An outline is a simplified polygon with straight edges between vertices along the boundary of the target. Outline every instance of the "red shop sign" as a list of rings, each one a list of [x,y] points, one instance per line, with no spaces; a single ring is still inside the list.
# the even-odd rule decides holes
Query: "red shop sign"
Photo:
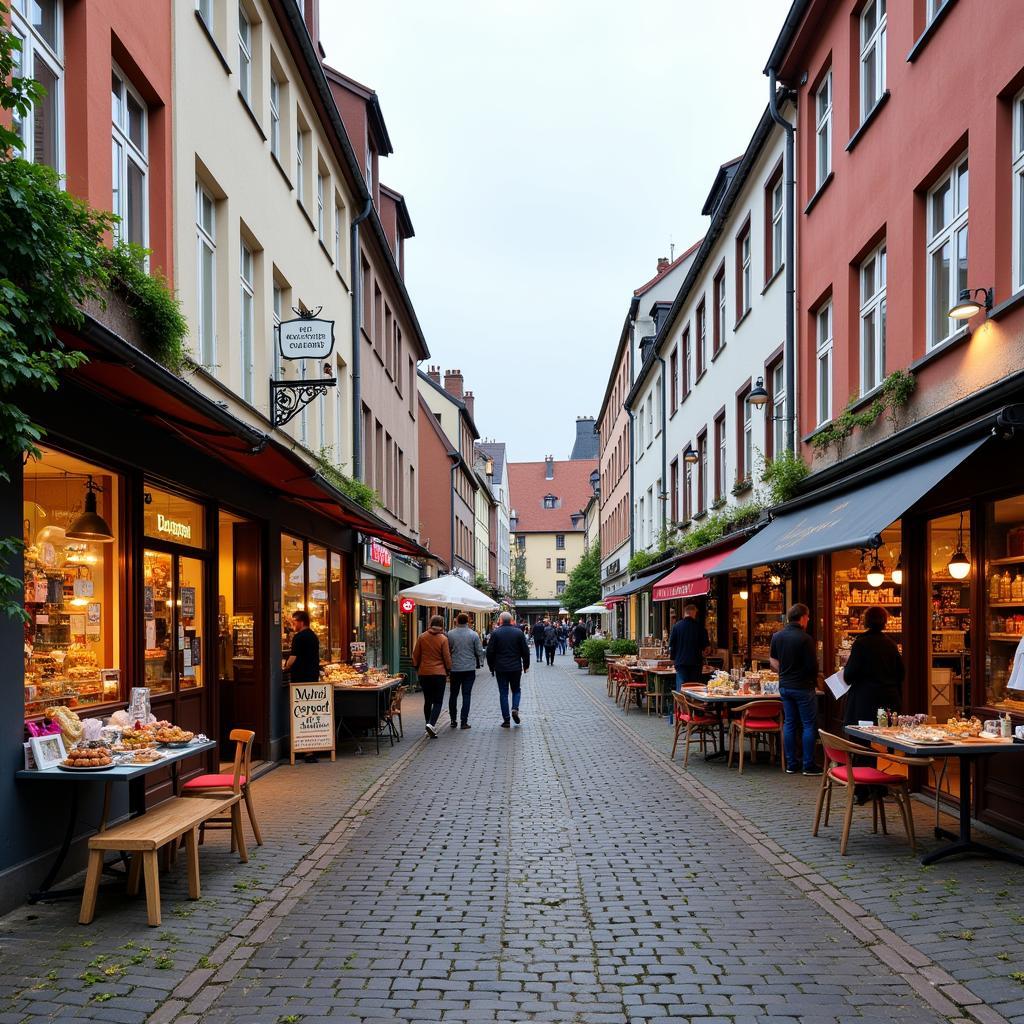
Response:
[[[414,611],[415,606],[415,602],[408,597],[400,599],[399,610],[404,614],[408,614]]]
[[[392,563],[392,554],[390,550],[377,540],[373,540],[370,544],[368,550],[369,559],[385,568],[390,567]]]

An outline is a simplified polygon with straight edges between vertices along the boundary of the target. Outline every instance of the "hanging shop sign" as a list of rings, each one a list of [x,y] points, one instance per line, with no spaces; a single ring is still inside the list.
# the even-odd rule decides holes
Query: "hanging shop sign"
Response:
[[[384,568],[390,568],[392,564],[392,552],[378,540],[374,539],[365,546],[366,556],[367,561],[379,565]]]
[[[400,611],[404,614],[408,614],[413,612],[415,608],[415,602],[410,598],[402,598],[399,603]]]
[[[299,317],[299,318],[282,322],[278,329],[279,348],[282,358],[290,360],[312,359],[321,360],[329,358],[333,352],[335,339],[334,334],[335,321],[321,319],[314,317]]]
[[[321,751],[330,751],[331,761],[335,761],[335,743],[333,689],[330,683],[312,683],[308,684],[290,684],[290,721],[291,739],[290,762],[294,766],[296,755]]]
[[[280,323],[277,329],[279,351],[282,358],[288,360],[324,360],[321,378],[294,381],[270,380],[270,399],[271,421],[274,427],[283,426],[312,402],[337,385],[328,360],[334,349],[334,321],[319,319],[320,306],[315,310],[295,309],[298,318]]]

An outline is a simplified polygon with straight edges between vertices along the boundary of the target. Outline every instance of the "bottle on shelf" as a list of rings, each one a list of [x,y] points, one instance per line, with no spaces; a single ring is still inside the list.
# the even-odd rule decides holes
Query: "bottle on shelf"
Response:
[[[1000,583],[1000,601],[1010,601],[1012,598],[1012,582],[1008,568],[1002,575]]]
[[[1001,593],[1001,578],[999,572],[997,571],[992,574],[989,586],[989,600],[999,602]]]
[[[1024,580],[1019,571],[1015,575],[1011,584],[1011,599],[1015,601],[1024,601]]]

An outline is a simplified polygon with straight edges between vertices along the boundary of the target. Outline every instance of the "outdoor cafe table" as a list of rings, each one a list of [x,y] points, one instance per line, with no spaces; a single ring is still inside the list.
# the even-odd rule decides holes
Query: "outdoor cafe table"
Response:
[[[891,727],[862,727],[846,726],[845,731],[852,738],[885,747],[891,752],[896,751],[918,757],[954,757],[960,760],[960,811],[959,834],[935,826],[935,836],[953,841],[949,844],[922,857],[922,864],[928,865],[951,856],[962,854],[976,854],[1024,865],[1024,856],[1009,850],[999,849],[972,839],[971,806],[971,765],[983,758],[1005,753],[1024,754],[1024,745],[1007,738],[982,738],[964,741],[951,740],[947,743],[917,743],[894,734],[899,730]]]
[[[394,691],[404,681],[401,675],[374,686],[338,683],[333,686],[335,698],[335,712],[338,733],[344,730],[348,737],[356,742],[358,751],[363,752],[352,728],[373,729],[377,755],[380,753],[381,723],[385,717]],[[392,747],[395,739],[394,728],[390,725],[388,733]]]
[[[16,772],[15,779],[22,781],[72,785],[67,827],[56,857],[40,887],[29,895],[29,903],[80,895],[80,890],[54,890],[52,887],[66,859],[75,834],[78,816],[79,798],[82,784],[104,783],[103,810],[97,831],[105,831],[110,807],[112,789],[115,784],[127,784],[129,813],[132,818],[145,813],[145,776],[153,772],[170,768],[174,795],[179,795],[179,765],[183,760],[216,748],[216,741],[208,740],[191,744],[185,748],[162,748],[163,759],[147,764],[119,764],[107,769],[67,771],[55,765],[45,769],[23,769]]]
[[[768,700],[780,701],[779,694],[730,693],[709,693],[706,689],[688,688],[684,691],[694,700],[706,705],[712,710],[718,719],[719,741],[718,750],[705,756],[706,761],[726,758],[725,743],[725,724],[732,708],[751,701]]]

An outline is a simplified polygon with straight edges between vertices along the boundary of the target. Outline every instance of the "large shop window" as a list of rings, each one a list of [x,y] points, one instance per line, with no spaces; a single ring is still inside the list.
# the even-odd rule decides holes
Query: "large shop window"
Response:
[[[371,667],[380,667],[384,665],[383,633],[384,629],[384,598],[382,580],[373,573],[363,572],[360,577],[361,611],[363,638],[366,644],[366,662]]]
[[[310,615],[310,627],[319,639],[321,661],[337,662],[347,660],[348,653],[346,632],[348,619],[345,580],[345,556],[320,545],[283,533],[281,539],[282,607],[282,652],[290,650],[292,638],[292,613],[303,608]]]
[[[971,611],[973,598],[972,573],[961,576],[952,574],[964,572],[953,563],[958,552],[969,553],[971,517],[967,512],[934,518],[929,524],[930,579],[931,616],[928,713],[935,716],[941,724],[975,701],[971,691]]]
[[[974,703],[1019,713],[1024,712],[1024,495],[993,503],[989,506],[987,528],[987,559],[985,583],[987,599],[986,652],[989,670],[986,674],[986,692],[977,694]],[[1013,675],[1015,658],[1019,651],[1022,655],[1018,662],[1018,673]]]
[[[121,509],[122,479],[107,470],[45,447],[39,460],[30,460],[24,471],[23,517],[25,610],[27,614],[24,638],[25,662],[25,717],[41,716],[50,705],[84,708],[119,701],[122,697],[121,671],[123,606]],[[95,513],[105,523],[83,530],[84,514],[90,512],[95,499]],[[109,530],[109,540],[96,532],[96,527]]]

